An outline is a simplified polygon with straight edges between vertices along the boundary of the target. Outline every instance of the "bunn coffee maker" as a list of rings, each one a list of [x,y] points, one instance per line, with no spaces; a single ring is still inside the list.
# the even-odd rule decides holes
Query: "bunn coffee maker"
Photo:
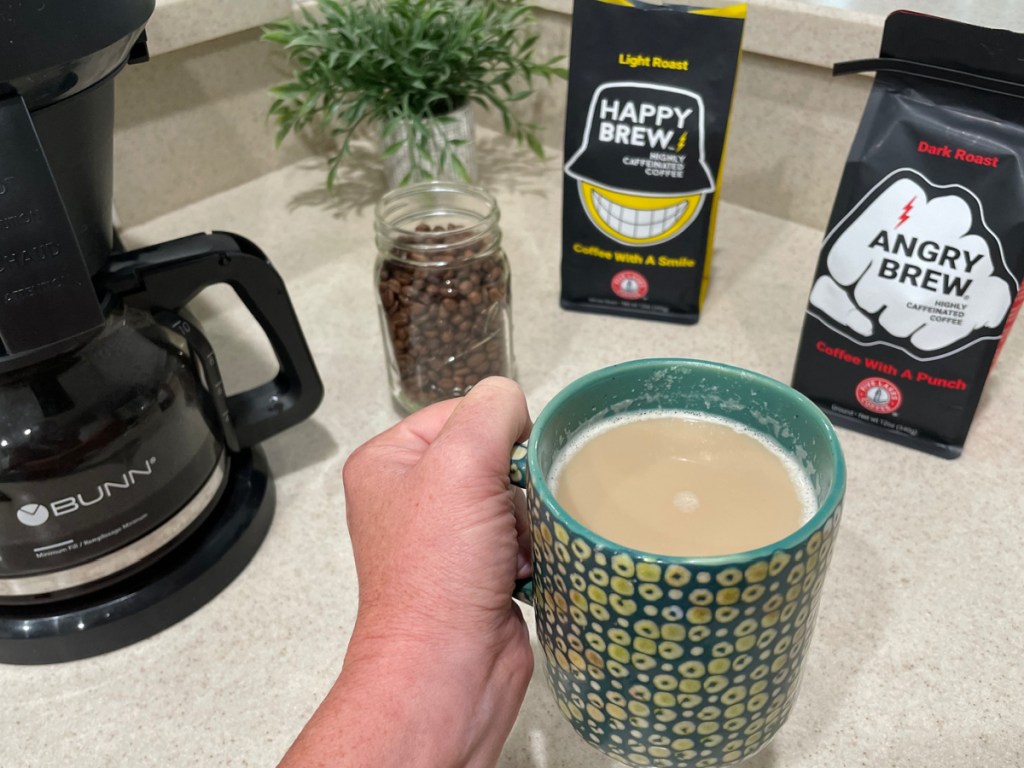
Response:
[[[130,252],[115,248],[112,222],[113,79],[126,64],[146,60],[145,27],[155,0],[84,0],[44,3],[14,1],[0,6],[0,663],[41,663],[71,660],[115,649],[160,631],[202,606],[241,572],[262,542],[273,515],[273,485],[258,443],[310,416],[322,399],[322,385],[281,277],[254,243],[229,233],[200,234]],[[185,307],[202,289],[217,282],[231,285],[265,332],[280,366],[274,380],[230,396],[226,393],[213,349]]]

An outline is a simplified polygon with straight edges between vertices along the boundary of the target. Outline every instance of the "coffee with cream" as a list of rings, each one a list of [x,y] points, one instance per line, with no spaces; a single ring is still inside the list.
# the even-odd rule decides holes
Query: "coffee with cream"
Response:
[[[809,480],[794,460],[768,438],[729,420],[690,412],[662,410],[614,417],[582,431],[556,456],[548,480],[556,499],[572,517],[605,539],[649,553],[680,556],[709,556],[742,552],[776,542],[797,530],[816,510],[816,498]]]

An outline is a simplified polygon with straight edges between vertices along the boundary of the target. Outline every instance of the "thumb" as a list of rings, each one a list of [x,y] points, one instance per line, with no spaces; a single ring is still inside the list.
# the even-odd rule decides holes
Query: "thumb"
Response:
[[[516,381],[501,377],[489,377],[476,384],[453,411],[429,451],[452,467],[462,468],[468,465],[481,464],[484,472],[499,472],[507,476],[511,448],[515,442],[525,440],[529,434],[531,424],[524,394]]]

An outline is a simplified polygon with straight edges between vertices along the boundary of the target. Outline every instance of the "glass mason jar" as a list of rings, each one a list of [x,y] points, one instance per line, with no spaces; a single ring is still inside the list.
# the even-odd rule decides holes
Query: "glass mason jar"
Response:
[[[375,209],[375,225],[378,254],[375,269],[378,303],[392,397],[407,413],[436,401],[465,394],[475,383],[490,375],[514,376],[509,263],[502,249],[498,207],[493,197],[482,189],[453,181],[432,181],[399,188],[385,194]]]

